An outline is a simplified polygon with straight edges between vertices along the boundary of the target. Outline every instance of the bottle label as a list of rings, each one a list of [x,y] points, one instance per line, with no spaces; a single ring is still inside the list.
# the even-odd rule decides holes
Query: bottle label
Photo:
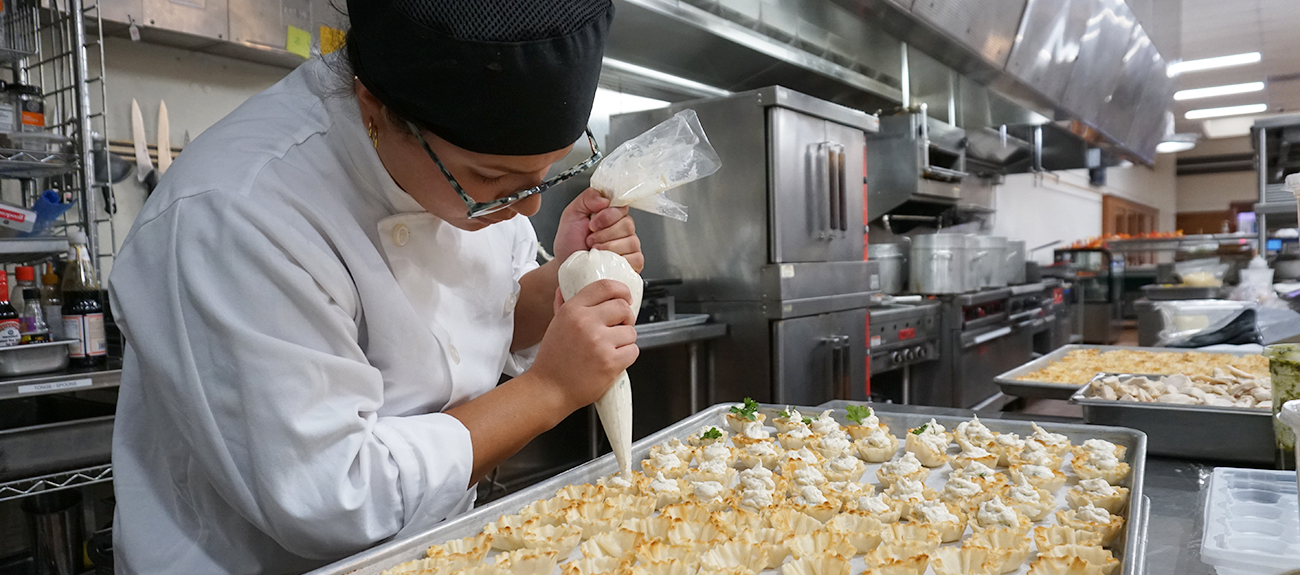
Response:
[[[93,357],[107,355],[107,345],[102,313],[82,315],[63,315],[64,338],[78,342],[70,346],[70,357],[79,358],[88,356]]]
[[[42,310],[47,323],[51,338],[54,340],[60,340],[67,339],[62,335],[61,305],[43,305]]]
[[[21,332],[19,320],[14,319],[0,321],[0,347],[9,347],[17,345],[21,342]]]

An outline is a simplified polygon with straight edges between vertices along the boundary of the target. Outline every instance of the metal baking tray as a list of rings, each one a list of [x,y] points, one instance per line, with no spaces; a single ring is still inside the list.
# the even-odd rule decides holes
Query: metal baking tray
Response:
[[[1008,395],[1031,398],[1060,399],[1069,400],[1079,388],[1079,384],[1071,383],[1065,384],[1046,382],[1020,381],[1016,378],[1044,368],[1053,363],[1062,359],[1071,351],[1085,349],[1095,349],[1105,351],[1125,350],[1130,351],[1143,351],[1159,353],[1174,352],[1198,352],[1194,349],[1168,348],[1069,344],[1061,347],[1041,357],[994,377],[994,382]],[[1216,351],[1200,353],[1220,353],[1239,356],[1258,355],[1256,352]]]
[[[1152,301],[1197,300],[1211,300],[1221,298],[1224,294],[1224,289],[1220,286],[1211,287],[1199,286],[1186,286],[1176,285],[1172,286],[1160,285],[1146,285],[1141,288],[1146,298]]]
[[[1091,381],[1071,395],[1070,402],[1082,406],[1084,421],[1091,424],[1125,427],[1141,430],[1148,435],[1148,454],[1201,460],[1271,464],[1275,460],[1275,443],[1271,409],[1267,409],[1118,401],[1091,397],[1088,393]],[[1142,377],[1161,377],[1144,374],[1116,374],[1100,373],[1092,380],[1113,375],[1123,378]]]
[[[308,573],[312,575],[378,575],[384,570],[405,562],[422,558],[430,545],[478,534],[485,525],[505,515],[515,513],[536,500],[552,497],[562,487],[573,484],[592,483],[617,471],[617,464],[612,454],[608,454],[528,488],[475,509],[464,515],[444,522],[409,538],[384,544]],[[1144,433],[1130,429],[1072,424],[1043,424],[1049,431],[1064,434],[1075,444],[1091,438],[1103,439],[1127,447],[1125,461],[1131,465],[1131,472],[1124,485],[1130,488],[1130,502],[1123,536],[1111,548],[1123,563],[1122,575],[1139,575],[1143,574],[1150,501],[1143,496],[1147,438]],[[646,457],[651,447],[673,438],[683,439],[707,424],[722,424],[723,416],[735,403],[715,405],[636,442],[633,446],[633,459],[640,460]],[[907,412],[908,407],[874,404],[879,419],[893,430],[903,430],[924,424],[932,418],[950,428],[970,418],[951,416],[936,416]],[[990,419],[982,421],[993,431],[1026,434],[1033,433],[1029,421]],[[786,406],[763,405],[762,410],[770,419]],[[834,410],[834,417],[843,424],[847,422],[844,410]],[[804,413],[817,413],[818,409],[811,407],[798,407]]]
[[[69,347],[77,342],[72,340],[54,341],[55,342],[36,343],[0,348],[0,376],[4,377],[36,374],[61,370],[67,367],[69,362]]]
[[[27,398],[11,399],[0,402],[0,481],[22,479],[54,472],[75,469],[109,462],[114,418],[115,405],[60,396],[40,396]]]

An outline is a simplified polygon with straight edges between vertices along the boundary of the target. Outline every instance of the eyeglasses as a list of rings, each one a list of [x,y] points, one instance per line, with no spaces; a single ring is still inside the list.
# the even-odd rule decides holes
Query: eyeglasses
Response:
[[[469,196],[434,152],[423,137],[419,128],[408,121],[408,127],[450,184],[468,207],[468,218],[477,218],[500,211],[513,204],[564,182],[589,169],[601,160],[603,156],[589,127],[585,130],[592,153],[590,158],[535,186],[485,203],[479,203]]]

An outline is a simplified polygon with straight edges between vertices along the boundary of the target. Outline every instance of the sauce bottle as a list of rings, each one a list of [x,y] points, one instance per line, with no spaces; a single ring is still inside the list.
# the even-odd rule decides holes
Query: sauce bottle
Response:
[[[59,285],[59,276],[55,273],[53,263],[47,263],[41,283],[41,300],[42,312],[50,332],[51,341],[58,341],[66,339],[62,329],[62,308],[63,302]]]
[[[16,281],[9,293],[9,300],[11,304],[17,311],[21,312],[24,308],[24,295],[27,288],[36,288],[34,268],[30,266],[17,266],[15,270]]]
[[[44,318],[38,289],[33,287],[23,289],[24,305],[21,315],[21,344],[50,342],[51,338],[47,324]]]
[[[75,230],[68,235],[71,245],[63,279],[62,292],[64,303],[62,309],[63,336],[78,343],[71,346],[69,366],[103,368],[107,362],[107,345],[102,304],[98,284],[88,252],[85,233],[79,230]]]
[[[21,341],[21,328],[20,317],[8,300],[8,278],[7,273],[0,272],[0,297],[4,300],[0,302],[0,348],[19,345]]]

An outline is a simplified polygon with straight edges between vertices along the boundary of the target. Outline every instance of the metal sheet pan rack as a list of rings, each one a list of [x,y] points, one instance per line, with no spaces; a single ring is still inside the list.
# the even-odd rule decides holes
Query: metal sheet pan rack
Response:
[[[39,477],[23,479],[0,484],[0,502],[11,500],[38,494],[69,489],[111,481],[113,477],[111,465],[106,464],[98,466],[47,475]]]

